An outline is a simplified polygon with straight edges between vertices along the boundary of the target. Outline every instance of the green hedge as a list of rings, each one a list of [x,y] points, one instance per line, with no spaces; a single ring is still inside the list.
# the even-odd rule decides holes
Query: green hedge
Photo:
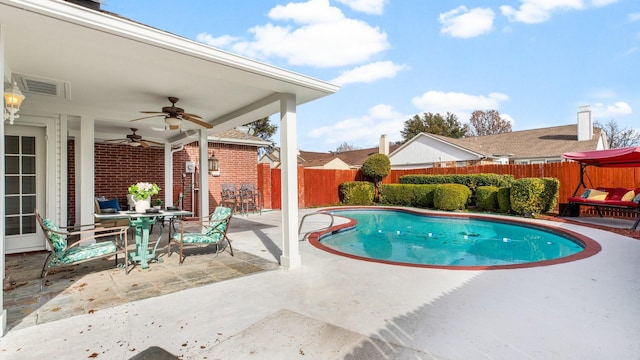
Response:
[[[384,205],[408,206],[422,208],[434,208],[433,196],[433,192],[438,185],[430,184],[423,185],[401,184],[382,184],[379,189],[379,202]]]
[[[497,196],[499,188],[495,186],[479,186],[476,190],[476,201],[477,205],[480,210],[489,211],[495,211],[498,207],[498,196]]]
[[[339,194],[341,202],[346,205],[372,205],[374,200],[375,188],[373,183],[366,181],[355,181],[349,182],[341,183],[339,187]]]
[[[398,181],[402,184],[461,184],[466,186],[474,192],[480,186],[485,186],[508,187],[513,183],[514,179],[513,175],[504,175],[489,173],[484,173],[480,174],[459,174],[437,175],[414,174],[401,176]]]
[[[497,195],[498,209],[500,212],[507,213],[511,211],[510,192],[510,188],[508,187],[499,187]]]
[[[542,180],[544,184],[543,199],[544,203],[543,212],[546,213],[552,211],[556,207],[558,199],[559,193],[559,188],[560,184],[557,178],[544,177]]]
[[[434,206],[436,209],[449,211],[465,209],[468,200],[471,195],[471,191],[467,186],[460,184],[441,184],[435,188],[433,196],[434,198]]]
[[[543,180],[539,178],[522,178],[515,181],[511,186],[510,195],[511,209],[517,214],[534,216],[543,212],[545,205],[543,198],[545,188],[545,184]]]

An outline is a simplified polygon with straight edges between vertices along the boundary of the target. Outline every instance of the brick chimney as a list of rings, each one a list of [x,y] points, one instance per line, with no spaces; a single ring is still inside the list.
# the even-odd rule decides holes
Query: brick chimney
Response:
[[[592,119],[590,105],[580,106],[578,110],[577,117],[577,135],[578,141],[587,141],[592,139],[593,135],[593,123]]]
[[[389,156],[389,142],[386,134],[382,134],[384,135],[381,135],[379,143],[379,153]]]

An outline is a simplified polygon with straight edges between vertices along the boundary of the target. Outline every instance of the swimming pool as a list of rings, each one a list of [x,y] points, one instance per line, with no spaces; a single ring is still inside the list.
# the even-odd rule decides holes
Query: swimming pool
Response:
[[[402,209],[356,208],[352,209],[331,209],[332,214],[353,219],[343,229],[310,236],[309,240],[314,246],[335,254],[364,260],[412,266],[464,269],[501,269],[548,265],[571,261],[590,256],[601,250],[596,242],[577,233],[499,217],[483,217],[468,215],[428,214]]]

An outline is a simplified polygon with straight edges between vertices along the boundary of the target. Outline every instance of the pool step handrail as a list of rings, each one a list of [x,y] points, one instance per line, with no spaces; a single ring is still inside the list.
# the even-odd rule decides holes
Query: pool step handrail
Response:
[[[315,215],[326,215],[330,216],[331,220],[329,226],[322,228],[314,230],[315,231],[319,231],[329,229],[333,227],[334,221],[334,216],[332,213],[325,211],[322,210],[310,213],[304,215],[301,219],[298,230],[298,234],[299,236],[301,234],[301,230],[305,219],[310,216]],[[304,241],[309,233],[308,231],[299,241]]]

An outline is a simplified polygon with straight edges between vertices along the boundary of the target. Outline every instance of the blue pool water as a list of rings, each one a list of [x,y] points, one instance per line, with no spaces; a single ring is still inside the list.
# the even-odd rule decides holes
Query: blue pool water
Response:
[[[339,232],[321,239],[321,244],[337,252],[353,256],[396,263],[448,266],[490,266],[529,263],[562,258],[581,252],[584,248],[581,243],[562,234],[543,230],[535,227],[495,221],[458,217],[428,216],[390,210],[343,210],[330,212],[336,215],[348,217],[357,220],[356,229]]]

